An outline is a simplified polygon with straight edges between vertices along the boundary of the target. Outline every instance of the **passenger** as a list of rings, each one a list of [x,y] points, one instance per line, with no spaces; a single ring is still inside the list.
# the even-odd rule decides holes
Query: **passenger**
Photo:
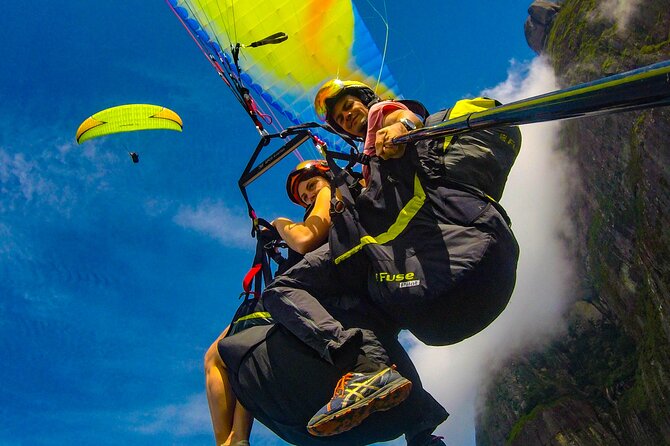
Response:
[[[288,178],[287,187],[291,200],[307,209],[304,221],[295,223],[286,218],[277,218],[273,224],[289,248],[288,263],[281,266],[286,270],[290,265],[298,262],[304,254],[324,244],[327,240],[330,223],[330,185],[327,177],[329,170],[325,162],[317,161],[306,161],[298,165]],[[227,369],[217,350],[218,342],[225,337],[230,327],[227,327],[207,350],[204,362],[207,397],[217,446],[248,446],[253,417],[237,400],[230,386]]]
[[[330,173],[326,162],[321,161],[307,161],[298,165],[287,179],[287,193],[293,202],[307,208],[305,220],[299,224],[285,218],[278,218],[272,223],[289,247],[289,264],[295,263],[301,256],[326,243],[330,226],[330,212],[331,192],[329,180]],[[205,359],[205,365],[208,400],[217,444],[244,446],[248,440],[253,417],[236,399],[230,386],[227,368],[217,349],[217,345],[227,335],[228,327],[208,349]],[[408,396],[411,389],[411,383],[392,368],[374,364],[367,356],[377,357],[384,364],[389,361],[385,352],[370,330],[350,329],[357,338],[351,345],[349,353],[360,363],[354,370],[373,371],[372,380],[369,373],[350,373],[345,375],[338,386],[369,380],[366,384],[367,388],[355,393],[364,397],[374,392],[375,385],[383,388],[374,395],[382,402],[376,407],[386,411]],[[432,439],[430,433],[435,428],[434,424],[428,432],[414,438],[416,444],[421,444],[424,439]],[[326,317],[331,317],[325,310],[320,309]],[[348,407],[352,403],[343,402],[343,406]],[[369,337],[373,340],[363,347]],[[379,386],[379,381],[387,386]],[[366,354],[359,351],[362,347]],[[286,265],[282,265],[282,269],[286,270]],[[298,268],[299,272],[305,268]]]
[[[382,317],[360,296],[340,294],[329,302],[328,310],[335,315],[333,320],[325,308],[318,310],[340,326],[340,333],[352,331],[361,338],[349,350],[334,359],[340,367],[335,367],[304,347],[297,338],[273,325],[256,326],[220,340],[218,344],[218,361],[227,363],[228,378],[240,401],[264,424],[288,442],[303,445],[318,445],[327,444],[348,446],[368,444],[392,439],[404,433],[409,446],[444,446],[439,438],[432,435],[433,430],[446,419],[448,413],[423,389],[415,368],[397,339],[398,328],[387,325]],[[380,369],[367,358],[376,358],[383,363],[390,363],[386,351],[375,336],[380,335],[395,364],[416,385],[407,387],[407,404],[371,418],[366,425],[339,435],[319,438],[311,436],[305,426],[310,417],[323,401],[320,395],[346,371],[352,369],[358,360],[360,367]],[[289,244],[289,265],[295,257],[290,251],[306,252],[325,242],[329,231],[331,193],[329,181],[331,175],[325,162],[307,161],[299,165],[287,178],[287,192],[292,201],[307,208],[305,222],[294,223],[287,219],[278,218],[272,223]],[[295,275],[298,280],[304,272],[309,275],[309,271],[301,262],[276,279],[284,282]],[[251,311],[272,311],[271,306],[265,303],[265,293],[258,304],[264,309]],[[357,374],[349,373],[340,382],[351,382],[357,378]],[[315,269],[317,283],[328,285]],[[393,405],[380,398],[387,409]],[[340,323],[356,328],[344,329]],[[316,250],[328,252],[326,246]],[[352,363],[341,364],[346,358]],[[312,259],[313,251],[306,256]]]
[[[294,250],[305,252],[304,259],[282,274],[278,275],[263,293],[263,303],[275,322],[280,323],[295,335],[316,350],[321,357],[341,370],[343,374],[336,387],[332,398],[308,423],[309,432],[317,436],[331,436],[355,427],[372,413],[389,409],[399,404],[410,394],[412,383],[401,375],[390,365],[387,353],[372,331],[359,328],[344,328],[313,295],[335,306],[342,300],[352,296],[358,297],[367,292],[360,279],[364,277],[365,271],[358,271],[353,275],[360,277],[339,277],[336,270],[330,268],[330,250],[325,243],[330,226],[330,210],[331,194],[329,185],[321,183],[322,179],[303,180],[299,187],[297,179],[304,179],[291,174],[287,184],[287,191],[294,202],[308,206],[315,195],[314,190],[318,184],[322,188],[315,200],[314,217],[309,223],[295,226],[289,221],[282,219],[275,220],[274,225],[282,235],[286,234],[297,242],[306,237],[307,241],[296,245]],[[317,247],[313,233],[322,233],[321,246],[308,253],[306,248]]]

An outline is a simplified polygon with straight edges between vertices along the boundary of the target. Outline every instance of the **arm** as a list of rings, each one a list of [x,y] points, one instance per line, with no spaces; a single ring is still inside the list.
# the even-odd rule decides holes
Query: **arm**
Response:
[[[419,119],[414,113],[408,110],[395,110],[384,117],[382,129],[377,131],[375,141],[375,149],[377,156],[383,159],[400,158],[404,155],[405,145],[395,145],[391,144],[391,139],[405,134],[409,132],[404,125],[399,120],[403,118],[408,119],[416,124],[417,128],[423,127],[423,123]]]
[[[291,249],[301,254],[305,254],[317,248],[327,239],[331,220],[330,217],[330,207],[331,191],[330,187],[323,187],[318,194],[313,208],[311,212],[304,222],[295,223],[286,218],[279,218],[273,221],[273,224],[283,239]]]

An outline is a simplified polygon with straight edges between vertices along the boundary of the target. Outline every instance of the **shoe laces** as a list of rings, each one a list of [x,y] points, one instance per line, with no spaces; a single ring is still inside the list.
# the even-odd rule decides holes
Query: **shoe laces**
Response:
[[[341,377],[335,388],[334,395],[334,397],[340,396],[344,394],[344,390],[347,384],[351,379],[354,373],[350,372]]]

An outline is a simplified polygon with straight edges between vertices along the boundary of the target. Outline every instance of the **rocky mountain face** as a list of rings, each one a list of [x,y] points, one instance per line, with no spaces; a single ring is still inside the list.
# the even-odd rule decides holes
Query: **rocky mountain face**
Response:
[[[477,445],[670,445],[670,107],[656,109],[566,121],[562,127],[561,149],[573,159],[579,184],[572,185],[569,211],[576,233],[569,246],[579,276],[578,295],[568,317],[569,330],[543,351],[513,357],[498,373],[481,398],[482,411],[477,420]],[[554,18],[543,51],[550,60],[562,85],[566,87],[670,58],[670,3],[666,0],[565,0]]]

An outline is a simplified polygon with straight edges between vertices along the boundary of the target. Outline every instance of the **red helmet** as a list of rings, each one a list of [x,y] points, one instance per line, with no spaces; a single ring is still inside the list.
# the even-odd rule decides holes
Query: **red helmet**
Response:
[[[308,160],[300,163],[295,168],[288,176],[286,186],[287,193],[291,201],[303,207],[307,207],[307,205],[301,198],[298,191],[298,186],[301,182],[309,179],[315,176],[321,176],[329,180],[330,167],[329,169],[327,162],[323,160]]]

